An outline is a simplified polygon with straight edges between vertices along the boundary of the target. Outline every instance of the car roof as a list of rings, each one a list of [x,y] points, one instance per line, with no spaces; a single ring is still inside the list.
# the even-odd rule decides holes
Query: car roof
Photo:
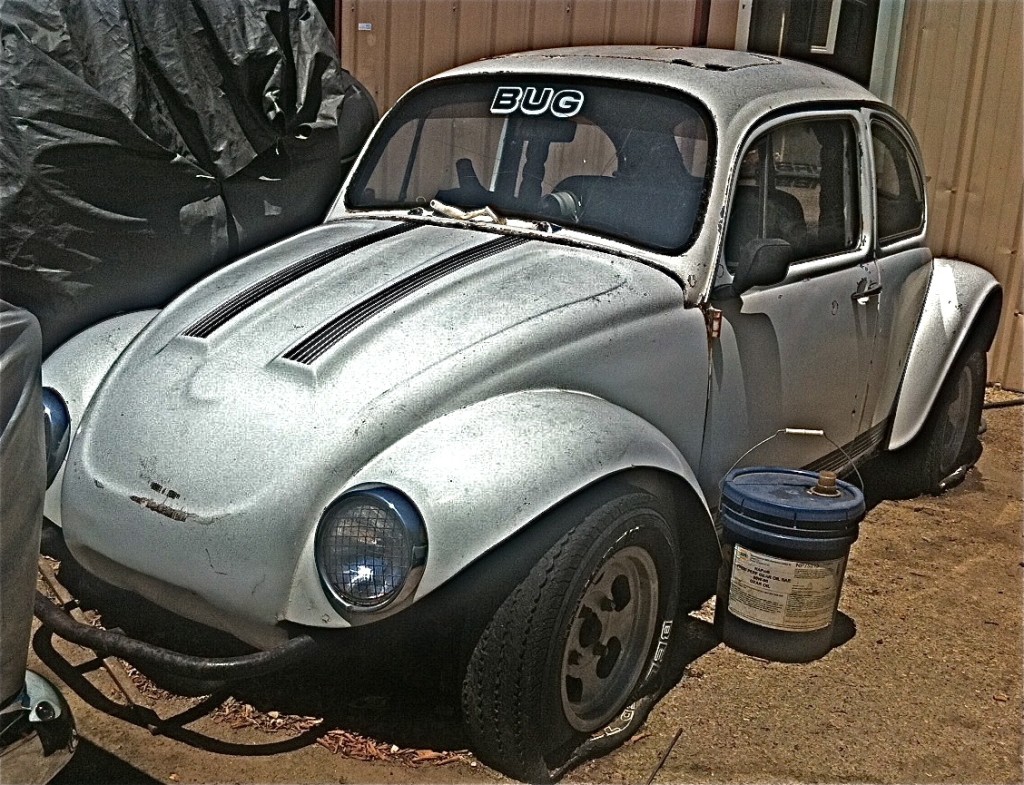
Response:
[[[751,52],[690,47],[642,45],[611,45],[545,49],[501,55],[458,67],[444,73],[442,77],[478,75],[524,75],[537,74],[609,78],[657,84],[684,91],[700,99],[720,121],[740,115],[751,117],[794,103],[843,101],[862,104],[880,102],[873,94],[847,78],[822,68],[789,59]]]

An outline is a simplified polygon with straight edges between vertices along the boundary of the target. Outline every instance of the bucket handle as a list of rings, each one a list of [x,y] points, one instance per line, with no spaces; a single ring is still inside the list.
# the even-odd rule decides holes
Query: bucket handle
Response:
[[[752,452],[770,441],[783,434],[788,435],[820,437],[825,439],[831,444],[846,458],[849,465],[855,472],[860,482],[860,491],[864,491],[865,485],[863,477],[859,469],[847,451],[830,437],[826,433],[823,429],[812,429],[787,427],[780,429],[751,447],[741,455],[719,481],[718,486],[720,496],[723,491],[725,477],[740,464],[743,459]]]

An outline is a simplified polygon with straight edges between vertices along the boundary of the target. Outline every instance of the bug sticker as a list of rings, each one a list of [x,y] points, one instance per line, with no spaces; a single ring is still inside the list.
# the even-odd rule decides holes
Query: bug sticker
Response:
[[[495,92],[490,109],[492,114],[507,115],[519,111],[528,116],[535,116],[548,113],[558,118],[568,118],[574,116],[582,109],[584,102],[584,95],[581,91],[573,89],[564,89],[557,91],[550,87],[540,88],[533,87],[501,86]]]

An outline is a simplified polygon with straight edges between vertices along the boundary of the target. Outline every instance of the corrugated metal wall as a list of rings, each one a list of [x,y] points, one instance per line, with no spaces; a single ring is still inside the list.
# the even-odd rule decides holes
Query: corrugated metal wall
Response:
[[[945,0],[909,0],[905,16],[894,103],[913,125],[924,151],[931,208],[929,239],[934,254],[964,258],[984,266],[1000,279],[1004,287],[1004,307],[1000,331],[990,356],[989,378],[1013,389],[1024,390],[1024,281],[1020,256],[1024,203],[1024,159],[1022,155],[1022,12],[1024,5],[1016,0],[988,0],[962,3]]]
[[[372,91],[381,109],[390,107],[404,91],[422,79],[450,67],[494,54],[553,46],[613,43],[648,43],[688,45],[693,39],[697,0],[342,0],[338,24],[343,64]]]

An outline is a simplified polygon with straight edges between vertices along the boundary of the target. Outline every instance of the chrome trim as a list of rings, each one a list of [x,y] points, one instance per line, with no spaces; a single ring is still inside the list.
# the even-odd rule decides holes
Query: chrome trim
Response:
[[[421,514],[412,502],[401,492],[390,486],[375,484],[364,484],[346,491],[326,508],[319,521],[315,537],[314,556],[321,585],[328,599],[338,612],[347,617],[350,612],[365,617],[386,610],[389,615],[409,603],[423,573],[428,549],[426,529]],[[367,496],[391,509],[404,527],[407,537],[410,562],[410,568],[396,594],[391,598],[372,604],[359,604],[348,599],[332,585],[330,578],[325,574],[326,568],[321,559],[321,542],[330,514],[339,505],[358,496]]]
[[[871,453],[883,443],[888,425],[888,420],[883,420],[865,432],[861,434],[842,448],[831,452],[804,467],[806,470],[818,472],[825,471],[833,471],[837,473],[843,473],[854,468],[850,459],[855,462]]]
[[[45,386],[42,390],[43,413],[46,448],[46,470],[47,474],[46,487],[50,486],[67,456],[70,444],[71,428],[71,416],[67,405],[62,396],[55,389]]]

